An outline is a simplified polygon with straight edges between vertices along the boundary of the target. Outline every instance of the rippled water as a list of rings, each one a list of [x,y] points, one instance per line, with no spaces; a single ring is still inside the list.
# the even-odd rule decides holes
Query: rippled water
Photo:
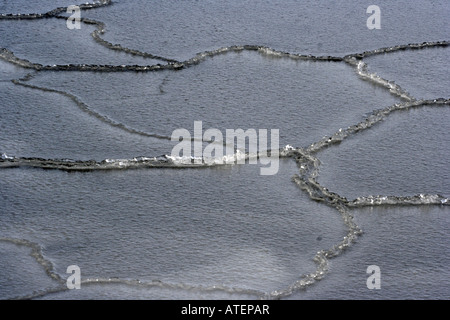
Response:
[[[450,286],[449,251],[450,144],[449,135],[448,19],[450,7],[446,0],[418,5],[403,1],[377,3],[381,11],[381,30],[369,30],[366,25],[368,3],[331,5],[327,0],[310,3],[291,1],[259,3],[247,1],[162,1],[156,2],[115,0],[81,5],[81,30],[66,28],[68,1],[39,1],[39,5],[23,1],[0,1],[0,155],[0,298],[82,299],[447,299]],[[202,121],[203,129],[279,129],[280,166],[276,175],[260,175],[261,164],[210,164],[171,156],[173,131],[182,127],[193,133],[195,121]],[[66,268],[77,264],[81,271],[81,290],[68,290]],[[370,264],[381,269],[381,289],[369,290],[366,284]]]

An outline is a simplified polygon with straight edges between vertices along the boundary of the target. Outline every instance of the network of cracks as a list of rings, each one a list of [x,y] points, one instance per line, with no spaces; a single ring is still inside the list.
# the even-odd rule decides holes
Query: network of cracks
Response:
[[[341,241],[328,249],[317,252],[313,259],[316,265],[315,272],[302,275],[299,279],[287,286],[271,292],[227,287],[221,285],[205,286],[167,283],[159,281],[146,281],[115,278],[90,278],[81,280],[83,285],[112,283],[147,288],[160,288],[209,292],[220,291],[232,294],[242,294],[251,295],[261,299],[278,299],[290,296],[296,291],[306,288],[325,277],[329,269],[329,260],[340,255],[362,235],[363,231],[354,221],[350,209],[357,207],[392,205],[412,205],[419,206],[426,205],[445,206],[450,205],[449,199],[439,194],[419,194],[412,196],[381,195],[363,196],[350,200],[329,190],[318,182],[320,162],[317,153],[326,148],[340,143],[348,137],[369,129],[393,113],[400,110],[430,106],[437,107],[449,107],[450,99],[439,97],[432,99],[417,99],[393,81],[385,79],[368,71],[368,66],[364,61],[365,57],[401,51],[448,47],[448,41],[427,42],[394,46],[347,55],[342,57],[306,55],[279,51],[265,46],[249,45],[234,45],[200,53],[185,61],[180,61],[155,55],[108,42],[101,37],[105,32],[105,26],[103,22],[85,18],[80,18],[81,23],[93,25],[97,28],[90,34],[97,43],[110,49],[145,58],[160,60],[161,64],[147,65],[94,65],[84,64],[44,65],[22,59],[6,48],[0,48],[0,58],[8,62],[31,71],[27,76],[11,81],[16,85],[38,90],[60,94],[70,99],[82,110],[96,117],[105,123],[130,133],[166,140],[170,140],[169,136],[137,130],[103,116],[69,92],[34,85],[27,83],[36,73],[49,71],[118,72],[157,72],[161,70],[171,70],[179,72],[194,65],[198,65],[207,58],[232,52],[252,51],[262,55],[296,60],[325,61],[336,63],[344,63],[355,69],[357,75],[362,79],[373,83],[387,90],[393,95],[401,99],[400,102],[385,108],[372,111],[363,121],[338,131],[306,147],[285,146],[279,150],[280,157],[289,158],[296,162],[299,172],[293,176],[292,181],[313,200],[333,208],[338,211],[347,229],[346,234]],[[166,155],[155,157],[141,157],[130,159],[91,161],[60,159],[45,159],[37,157],[19,157],[3,154],[0,160],[0,168],[30,167],[70,171],[115,170],[142,168],[190,168],[210,166],[210,163],[178,161]],[[38,298],[67,290],[66,280],[57,273],[51,261],[44,256],[42,246],[26,239],[10,238],[2,237],[0,241],[30,248],[30,254],[45,271],[48,277],[59,283],[52,289],[47,289],[18,297],[22,299]],[[59,7],[46,13],[40,14],[1,14],[0,19],[5,20],[68,19],[62,14],[67,11],[67,7]],[[87,10],[111,5],[111,0],[104,0],[79,5],[80,10]],[[260,156],[246,153],[247,158]]]

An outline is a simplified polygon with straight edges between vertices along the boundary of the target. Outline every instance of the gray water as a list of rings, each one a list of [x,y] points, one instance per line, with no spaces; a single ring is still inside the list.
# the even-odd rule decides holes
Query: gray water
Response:
[[[448,299],[450,295],[449,240],[450,156],[448,19],[450,7],[447,1],[417,3],[380,1],[381,29],[369,30],[366,24],[369,2],[332,4],[327,1],[304,2],[288,1],[255,2],[249,1],[100,1],[82,6],[80,29],[67,29],[65,6],[75,4],[68,1],[0,2],[0,125],[0,299]],[[260,175],[261,164],[193,165],[169,156],[177,142],[169,140],[174,129],[184,128],[193,133],[195,121],[202,121],[204,129],[279,129],[280,162],[276,175]],[[81,290],[69,290],[66,284],[70,264],[81,269]],[[366,284],[370,264],[381,267],[381,289],[369,289]]]

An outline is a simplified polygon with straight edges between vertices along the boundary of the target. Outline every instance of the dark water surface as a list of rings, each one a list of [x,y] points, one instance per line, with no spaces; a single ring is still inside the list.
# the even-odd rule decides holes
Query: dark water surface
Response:
[[[67,29],[65,7],[75,4],[70,1],[0,1],[0,188],[0,298],[86,299],[448,299],[450,286],[449,221],[450,174],[449,51],[448,47],[450,6],[447,0],[422,3],[379,1],[382,29],[368,30],[366,9],[372,2],[350,3],[279,1],[101,1],[81,6],[81,29]],[[172,158],[171,151],[178,142],[169,141],[173,131],[183,127],[193,134],[195,121],[202,121],[203,129],[278,129],[281,157],[275,175],[261,175],[262,164],[186,165],[190,158]],[[70,264],[81,269],[81,290],[68,290],[66,284]],[[369,290],[366,284],[370,264],[381,269],[381,289]]]

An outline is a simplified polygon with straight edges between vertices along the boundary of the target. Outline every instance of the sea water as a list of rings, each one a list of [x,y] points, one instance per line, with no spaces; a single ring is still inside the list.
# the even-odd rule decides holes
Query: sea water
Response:
[[[0,155],[0,298],[77,299],[448,299],[450,286],[449,251],[450,144],[449,137],[448,19],[450,11],[448,2],[419,3],[379,1],[380,29],[367,28],[369,2],[335,5],[325,1],[306,2],[288,1],[255,2],[249,1],[133,1],[117,0],[80,4],[80,29],[67,28],[70,1],[0,2]],[[194,121],[202,121],[204,129],[279,129],[280,167],[274,175],[260,175],[262,164],[206,165],[170,155],[177,142],[170,137],[179,127],[194,133]],[[69,290],[67,267],[76,265],[80,271],[80,290]],[[379,266],[380,288],[369,289],[367,267]]]

